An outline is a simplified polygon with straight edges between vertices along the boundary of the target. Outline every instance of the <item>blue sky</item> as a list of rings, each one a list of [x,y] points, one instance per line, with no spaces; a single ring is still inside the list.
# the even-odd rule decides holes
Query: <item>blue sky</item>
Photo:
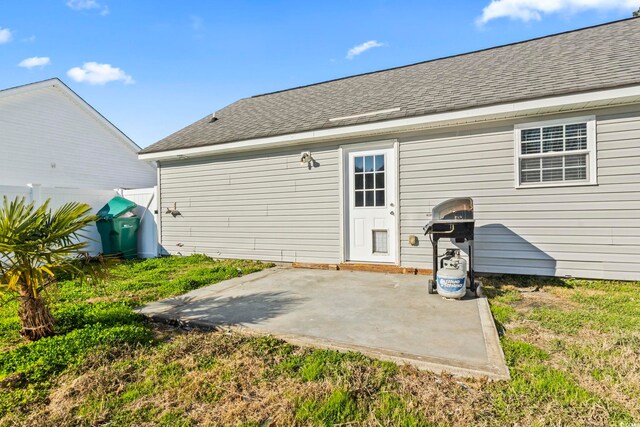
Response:
[[[288,1],[54,0],[3,0],[0,4],[0,89],[57,76],[134,140],[143,147],[242,97],[466,52],[629,17],[640,5],[640,0],[556,0],[384,1]]]

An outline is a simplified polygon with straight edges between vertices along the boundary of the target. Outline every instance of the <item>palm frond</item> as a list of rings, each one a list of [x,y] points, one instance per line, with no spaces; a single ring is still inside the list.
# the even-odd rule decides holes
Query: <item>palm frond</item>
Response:
[[[81,203],[67,203],[54,210],[50,209],[49,200],[37,207],[32,203],[27,203],[23,197],[9,201],[5,195],[0,212],[0,292],[18,292],[36,296],[47,286],[55,280],[56,275],[66,273],[75,276],[98,279],[103,271],[99,263],[89,268],[81,264],[78,257],[89,243],[82,239],[82,231],[96,220],[89,205]]]

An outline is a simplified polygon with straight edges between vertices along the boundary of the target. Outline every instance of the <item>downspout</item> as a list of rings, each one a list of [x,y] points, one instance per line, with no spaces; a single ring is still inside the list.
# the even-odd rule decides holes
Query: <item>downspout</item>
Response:
[[[164,251],[162,243],[162,209],[161,186],[161,161],[156,161],[157,178],[156,193],[156,204],[157,208],[156,212],[157,224],[157,256],[164,256]]]

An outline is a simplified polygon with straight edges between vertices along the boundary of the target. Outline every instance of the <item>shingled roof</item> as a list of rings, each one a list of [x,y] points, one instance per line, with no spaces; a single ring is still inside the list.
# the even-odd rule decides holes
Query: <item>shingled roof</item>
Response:
[[[242,99],[216,112],[216,120],[211,122],[211,114],[145,149],[140,153],[152,153],[170,150],[205,146],[249,139],[437,113],[483,106],[636,84],[640,83],[640,55],[635,54],[640,42],[640,17],[601,25],[493,48],[325,82]],[[392,110],[385,113],[341,120],[329,119],[373,112],[381,110]]]

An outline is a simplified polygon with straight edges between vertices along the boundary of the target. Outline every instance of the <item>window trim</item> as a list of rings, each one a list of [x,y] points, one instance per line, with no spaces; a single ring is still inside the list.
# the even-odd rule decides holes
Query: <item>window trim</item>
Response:
[[[596,118],[594,114],[589,116],[584,116],[534,122],[519,123],[514,125],[514,164],[515,170],[514,183],[516,189],[555,187],[567,187],[591,185],[597,185],[597,161],[596,138]],[[572,124],[578,123],[587,123],[587,148],[582,150],[543,153],[525,154],[521,154],[521,131],[524,129]],[[538,158],[559,156],[560,155],[587,154],[587,180],[581,181],[564,181],[529,183],[521,183],[521,179],[520,160],[528,158]]]

